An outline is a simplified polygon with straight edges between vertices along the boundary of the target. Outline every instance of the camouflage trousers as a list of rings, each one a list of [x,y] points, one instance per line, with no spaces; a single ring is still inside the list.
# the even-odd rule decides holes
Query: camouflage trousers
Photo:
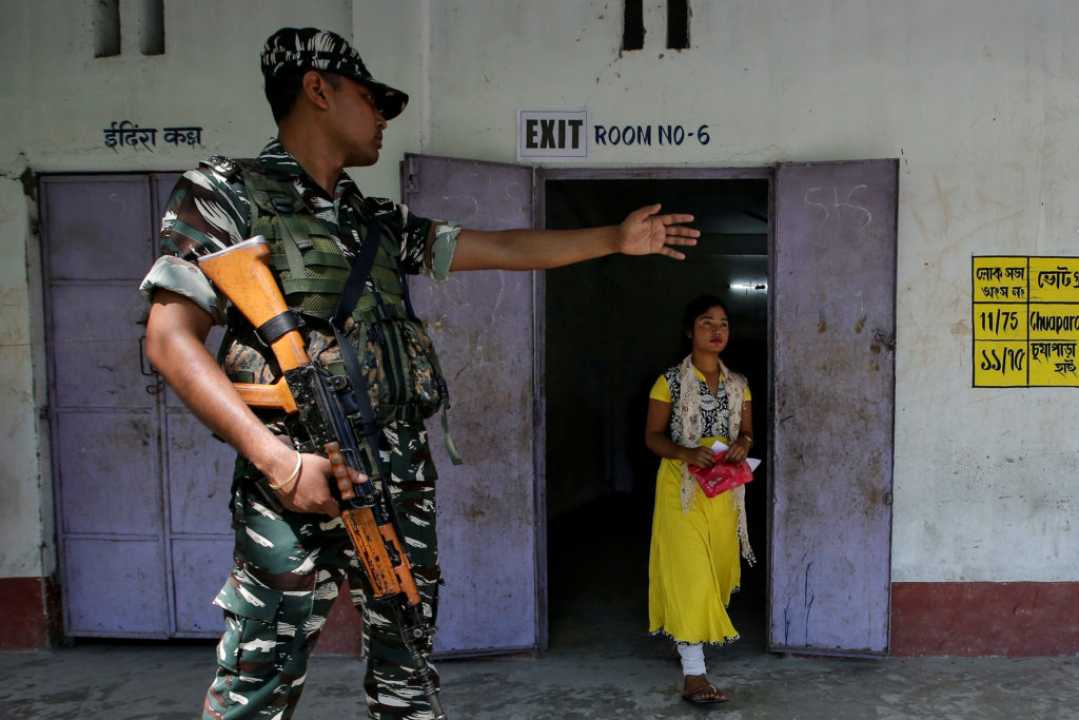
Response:
[[[217,647],[218,670],[205,698],[202,718],[217,720],[249,719],[286,720],[292,716],[304,687],[307,662],[343,580],[348,578],[352,603],[362,615],[367,670],[364,685],[370,717],[379,719],[392,718],[419,720],[432,717],[430,706],[413,674],[415,661],[402,643],[393,614],[369,606],[367,582],[339,518],[289,512],[279,505],[260,479],[248,478],[235,482],[232,502],[236,535],[234,568],[214,602],[225,610],[225,630]],[[435,622],[439,576],[435,530],[435,474],[422,425],[395,424],[384,429],[384,446],[381,457],[405,548],[409,554],[426,617]]]

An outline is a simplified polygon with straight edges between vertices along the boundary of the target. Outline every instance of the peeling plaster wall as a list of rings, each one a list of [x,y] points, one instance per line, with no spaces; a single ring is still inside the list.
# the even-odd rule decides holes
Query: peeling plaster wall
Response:
[[[29,207],[18,178],[12,179],[6,174],[0,181],[0,253],[4,259],[0,266],[0,409],[0,451],[5,459],[0,465],[0,549],[0,556],[9,576],[37,576],[42,563],[43,497],[38,478],[38,443],[32,368],[31,320],[28,305],[28,289],[26,245],[29,234]]]
[[[776,162],[901,157],[893,580],[1079,580],[1079,437],[1074,430],[1079,394],[1073,390],[992,390],[971,388],[970,263],[971,254],[1075,254],[1079,230],[1079,52],[1071,39],[1079,25],[1079,5],[1067,2],[988,2],[984,0],[740,0],[692,3],[691,50],[667,51],[664,3],[647,2],[645,50],[620,55],[622,2],[508,3],[492,0],[432,2],[430,152],[503,161],[515,159],[515,112],[519,109],[588,107],[594,124],[708,123],[712,142],[708,146],[592,148],[591,165],[766,165]]]
[[[41,305],[39,242],[32,220],[35,207],[25,194],[21,174],[29,167],[34,173],[186,170],[210,154],[254,155],[276,131],[263,92],[257,57],[267,35],[284,25],[330,28],[355,41],[377,78],[406,89],[420,88],[423,0],[325,1],[314,4],[277,0],[255,2],[169,1],[165,3],[166,54],[147,58],[138,51],[141,3],[121,1],[122,55],[94,59],[92,0],[0,0],[0,113],[6,128],[0,137],[0,458],[0,577],[31,577],[51,574],[55,565],[51,469],[47,456],[48,424],[37,417],[47,403]],[[399,197],[398,162],[405,148],[419,149],[422,93],[414,93],[411,111],[387,133],[382,164],[354,174],[367,194]],[[117,120],[130,120],[144,127],[203,126],[203,148],[177,148],[163,143],[160,131],[154,151],[125,149],[117,153],[103,145],[102,130]]]
[[[261,93],[256,54],[266,34],[282,24],[319,24],[351,33],[376,75],[411,92],[414,106],[391,127],[379,166],[355,174],[368,193],[398,196],[397,161],[405,150],[504,161],[515,156],[515,112],[522,108],[588,108],[595,123],[709,125],[711,143],[669,147],[593,147],[589,165],[763,165],[784,161],[901,157],[893,580],[1079,580],[1079,440],[1072,428],[1079,395],[1069,390],[972,390],[969,257],[974,253],[1076,254],[1079,138],[1079,52],[1069,40],[1079,26],[1079,6],[1062,0],[1021,3],[981,0],[736,0],[693,3],[690,51],[666,51],[663,3],[647,2],[645,50],[620,55],[621,2],[562,0],[540,3],[493,0],[273,2],[166,1],[166,55],[139,56],[135,36],[125,36],[122,57],[94,60],[89,2],[0,0],[1,111],[9,131],[0,135],[1,372],[0,577],[48,573],[51,513],[49,468],[38,461],[45,439],[35,428],[44,367],[34,339],[39,294],[29,281],[41,270],[27,250],[37,243],[19,176],[27,165],[36,172],[173,170],[187,168],[209,153],[252,154],[274,130]],[[202,124],[205,148],[115,153],[102,145],[101,129],[123,118],[148,126]],[[126,27],[138,27],[138,3],[122,3]]]

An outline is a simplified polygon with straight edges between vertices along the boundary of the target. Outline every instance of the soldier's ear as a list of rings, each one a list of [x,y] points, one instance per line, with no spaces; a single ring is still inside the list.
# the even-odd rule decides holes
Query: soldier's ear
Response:
[[[318,71],[312,70],[308,70],[303,74],[302,81],[301,92],[307,100],[320,109],[324,110],[328,109],[329,103],[326,97],[325,90],[327,84],[326,80]]]

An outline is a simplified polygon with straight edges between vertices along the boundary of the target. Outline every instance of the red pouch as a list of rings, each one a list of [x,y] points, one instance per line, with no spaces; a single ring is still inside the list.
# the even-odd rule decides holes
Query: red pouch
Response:
[[[750,482],[753,478],[752,472],[747,462],[732,464],[724,462],[727,450],[715,453],[716,463],[710,468],[704,469],[694,465],[689,465],[689,471],[697,480],[706,497],[710,498],[733,488]]]

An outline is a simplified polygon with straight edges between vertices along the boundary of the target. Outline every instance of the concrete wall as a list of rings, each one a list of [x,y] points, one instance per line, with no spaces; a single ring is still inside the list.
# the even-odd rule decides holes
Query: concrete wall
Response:
[[[210,152],[255,153],[274,128],[261,94],[256,52],[267,33],[283,24],[320,24],[352,35],[376,74],[413,92],[413,107],[391,126],[381,165],[356,175],[369,193],[397,196],[397,161],[404,150],[504,161],[514,160],[516,109],[587,106],[597,124],[708,123],[712,142],[671,147],[594,147],[590,165],[765,165],[781,161],[900,157],[898,347],[893,577],[898,581],[1079,580],[1079,492],[1075,485],[1079,440],[1072,428],[1079,398],[1072,390],[971,390],[970,257],[973,253],[1072,254],[1079,227],[1079,125],[1079,52],[1069,40],[1079,26],[1079,5],[1061,0],[1014,2],[983,0],[736,0],[694,3],[690,51],[665,50],[664,3],[648,2],[646,49],[620,55],[621,3],[598,0],[507,3],[501,0],[274,2],[166,1],[166,55],[143,58],[134,35],[125,35],[122,57],[94,59],[90,2],[2,0],[0,110],[8,131],[0,135],[0,456],[0,577],[38,576],[52,571],[50,481],[37,414],[44,400],[34,214],[22,172],[185,169]],[[124,118],[153,128],[172,123],[202,125],[205,148],[115,152],[103,147],[101,129]],[[122,2],[126,28],[138,28],[138,3]]]

